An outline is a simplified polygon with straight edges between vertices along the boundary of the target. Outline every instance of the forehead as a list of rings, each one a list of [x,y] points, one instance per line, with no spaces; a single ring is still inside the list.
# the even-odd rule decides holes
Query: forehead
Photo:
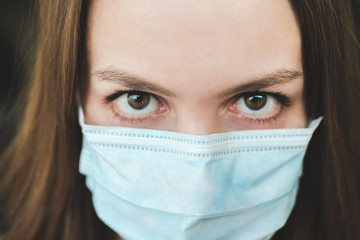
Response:
[[[89,10],[89,15],[87,37],[87,46],[91,72],[115,66],[139,74],[160,83],[173,84],[175,88],[179,83],[204,85],[217,87],[216,82],[225,80],[230,83],[245,81],[279,69],[301,69],[300,35],[294,14],[288,1],[282,0],[216,0],[210,1],[200,0],[196,1],[188,0],[93,0]]]

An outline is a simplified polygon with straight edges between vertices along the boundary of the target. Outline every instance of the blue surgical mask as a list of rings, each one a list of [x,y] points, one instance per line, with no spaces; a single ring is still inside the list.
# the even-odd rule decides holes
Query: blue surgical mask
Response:
[[[83,135],[83,145],[80,161],[80,172],[86,176],[86,183],[92,194],[95,210],[101,220],[126,240],[189,240],[213,240],[217,239],[228,240],[243,239],[247,240],[268,239],[284,225],[295,203],[299,179],[302,173],[302,161],[310,139],[321,119],[315,120],[305,129],[250,130],[215,134],[202,136],[157,130],[98,126],[84,124],[82,112],[80,118]]]

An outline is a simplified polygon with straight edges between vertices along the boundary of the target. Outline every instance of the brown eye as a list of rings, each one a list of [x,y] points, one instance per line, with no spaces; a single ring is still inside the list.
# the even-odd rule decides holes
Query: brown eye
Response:
[[[265,94],[256,94],[250,93],[244,95],[244,101],[246,106],[250,109],[254,111],[260,110],[261,109],[266,105],[267,101],[267,95]]]
[[[141,110],[145,108],[149,105],[150,101],[150,97],[149,94],[145,93],[128,93],[127,96],[127,100],[129,105],[133,108],[137,110]]]
[[[134,92],[128,92],[123,94],[119,97],[117,99],[114,103],[117,105],[117,110],[121,110],[121,114],[126,114],[135,116],[136,115],[144,115],[149,114],[156,111],[159,107],[159,100],[153,95],[149,93],[145,92],[138,92],[132,91]]]
[[[234,105],[233,109],[241,115],[251,116],[253,118],[262,118],[270,116],[275,115],[281,110],[281,102],[271,95],[267,93],[248,92],[242,95],[242,97],[237,100]]]

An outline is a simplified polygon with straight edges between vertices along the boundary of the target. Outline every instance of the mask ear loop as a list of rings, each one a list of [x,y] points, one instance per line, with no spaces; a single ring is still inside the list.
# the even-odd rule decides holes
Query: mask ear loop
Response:
[[[318,118],[314,120],[313,120],[309,123],[308,128],[313,130],[313,132],[316,128],[317,130],[317,128],[323,119],[323,116],[322,116]]]
[[[85,124],[84,119],[84,115],[82,107],[79,107],[79,123],[82,128]]]

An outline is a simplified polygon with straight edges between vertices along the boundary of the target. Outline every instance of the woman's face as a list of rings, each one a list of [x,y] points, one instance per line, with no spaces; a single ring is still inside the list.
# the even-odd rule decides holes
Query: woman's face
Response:
[[[171,0],[93,0],[90,5],[87,26],[88,88],[84,103],[85,120],[87,124],[157,129],[201,135],[237,130],[277,128],[301,128],[307,125],[303,96],[303,79],[301,59],[301,38],[295,16],[288,1],[280,0],[217,0],[213,1]]]

